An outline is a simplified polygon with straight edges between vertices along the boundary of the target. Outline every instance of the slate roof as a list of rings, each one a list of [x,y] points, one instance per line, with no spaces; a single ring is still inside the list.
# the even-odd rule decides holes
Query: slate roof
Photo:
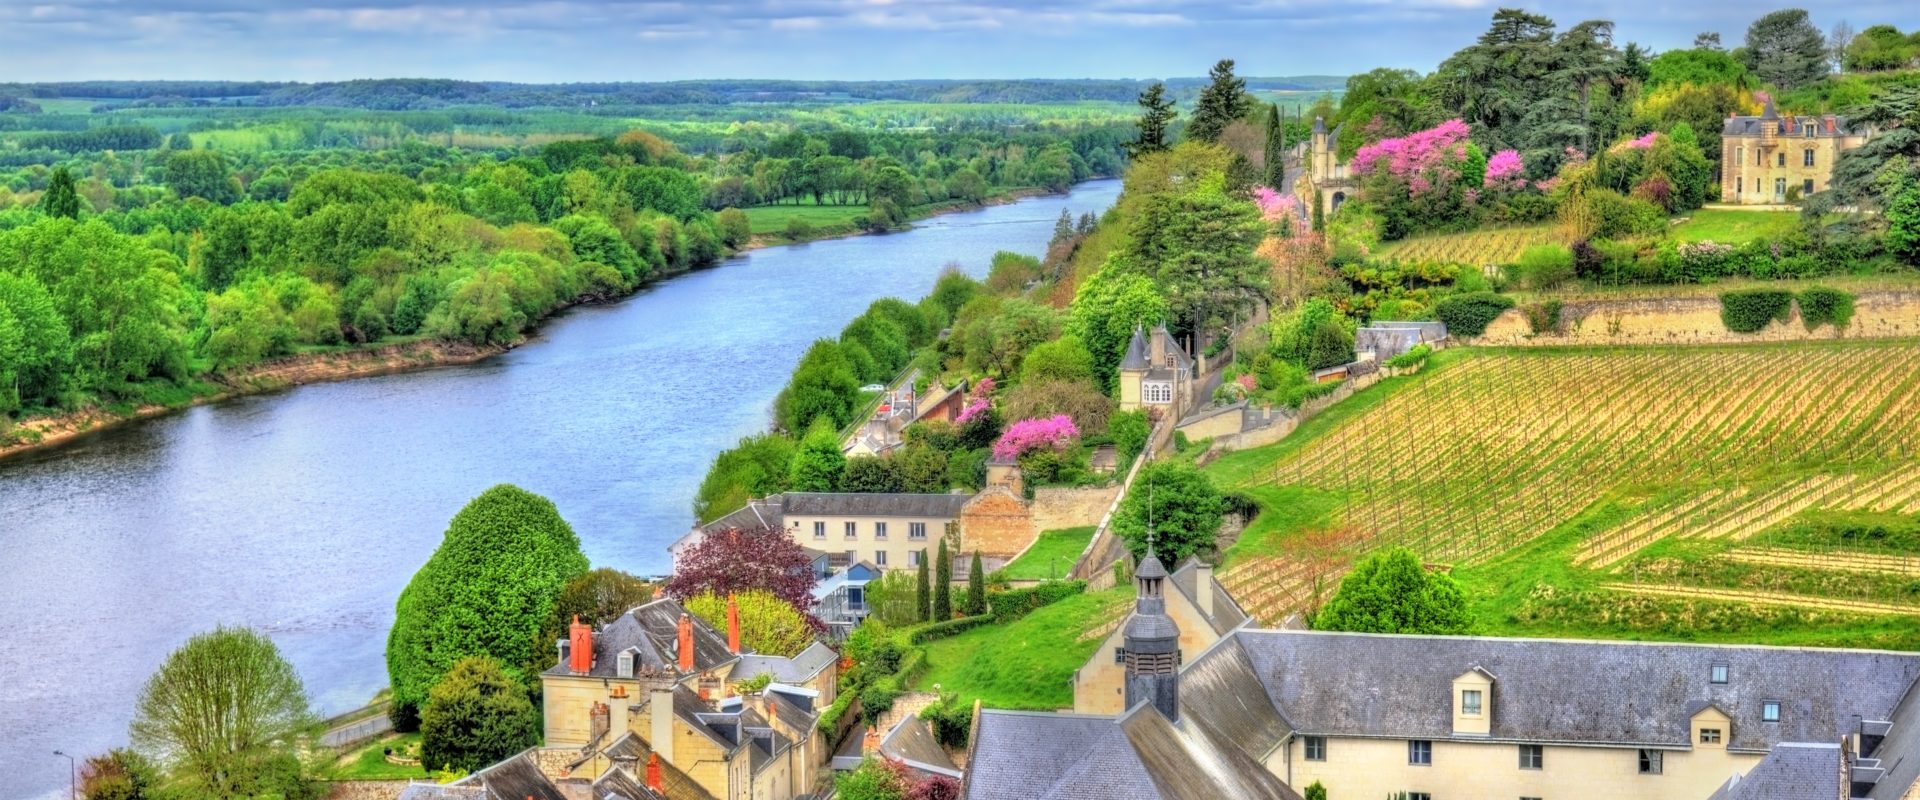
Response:
[[[1829,800],[1844,796],[1839,785],[1841,752],[1837,743],[1784,743],[1777,746],[1763,759],[1743,776],[1735,776],[1712,795],[1709,800]]]
[[[1821,138],[1856,135],[1862,132],[1846,117],[1835,116],[1830,119],[1826,116],[1780,117],[1769,102],[1762,116],[1734,116],[1723,120],[1723,135],[1761,135],[1766,125],[1776,122],[1782,123],[1781,138],[1806,138],[1808,129],[1813,130],[1813,138]]]
[[[1111,800],[1115,798],[1151,798],[1158,792],[1123,730],[1112,717],[1039,712],[980,710],[973,749],[966,772],[963,795],[971,800]]]
[[[950,519],[958,517],[960,510],[973,496],[968,494],[858,493],[812,493],[790,492],[782,495],[785,515],[907,517]]]
[[[833,650],[816,640],[800,653],[790,658],[780,656],[751,654],[741,655],[731,671],[730,680],[735,681],[745,680],[763,673],[770,674],[775,681],[792,684],[803,683],[811,679],[837,660],[838,656]]]
[[[1283,781],[1239,748],[1201,717],[1184,713],[1179,724],[1172,723],[1152,705],[1143,703],[1116,720],[1157,790],[1155,796],[1169,800],[1302,800]]]
[[[782,527],[782,496],[777,494],[761,499],[750,499],[747,504],[701,527],[708,531],[715,531],[733,529],[747,529],[759,527]]]
[[[1181,673],[1181,718],[1203,719],[1231,743],[1257,762],[1261,762],[1292,733],[1291,728],[1271,700],[1238,638],[1227,636],[1187,663]]]
[[[487,800],[486,788],[480,786],[461,786],[445,785],[427,782],[414,782],[407,785],[398,796],[397,800]]]
[[[1148,345],[1144,328],[1136,327],[1119,366],[1120,370],[1144,370],[1149,368],[1150,364],[1148,358]]]
[[[587,675],[594,677],[618,677],[618,653],[632,648],[636,652],[634,672],[678,670],[678,625],[685,608],[672,598],[662,598],[635,608],[600,629],[594,637],[595,660]],[[699,617],[692,616],[695,671],[717,668],[739,658],[728,649],[725,637]],[[575,675],[565,663],[557,663],[544,674],[560,676]]]
[[[643,774],[653,752],[649,745],[636,734],[628,732],[603,751],[605,755],[638,774]],[[662,786],[667,796],[675,800],[717,800],[698,783],[667,760],[661,759]]]
[[[1910,690],[1886,720],[1866,720],[1862,722],[1890,721],[1891,729],[1877,748],[1870,753],[1884,772],[1866,795],[1871,800],[1895,800],[1902,797],[1908,788],[1920,780],[1920,691]],[[1856,767],[1855,780],[1861,780],[1862,771]],[[1886,726],[1871,726],[1876,730]]]
[[[1249,617],[1229,593],[1215,579],[1206,588],[1213,595],[1212,613],[1209,620],[1216,634],[1223,635],[1247,622]],[[1168,581],[1180,591],[1198,608],[1198,558],[1190,557],[1172,573]]]
[[[1234,633],[1282,717],[1301,734],[1434,739],[1451,738],[1451,681],[1475,666],[1498,676],[1491,689],[1491,739],[1555,743],[1599,743],[1689,748],[1688,710],[1710,702],[1733,718],[1729,749],[1759,751],[1787,741],[1833,742],[1852,729],[1854,714],[1871,720],[1888,715],[1920,674],[1920,654],[1771,647],[1360,634],[1242,629]],[[1775,723],[1761,722],[1762,702],[1780,701],[1783,719]],[[1711,668],[1717,663],[1729,666],[1729,682],[1710,684]],[[1183,691],[1188,704],[1197,692]]]
[[[592,797],[596,800],[666,800],[666,795],[656,792],[621,769],[617,768],[608,770],[592,783]],[[661,787],[665,788],[664,774]]]
[[[880,743],[880,753],[925,774],[961,778],[962,773],[939,743],[928,724],[916,716],[909,715],[903,717]]]
[[[457,787],[483,787],[487,800],[570,800],[541,771],[535,761],[530,749],[472,774],[450,785]]]
[[[818,716],[813,710],[812,699],[771,688],[764,693],[767,707],[774,717],[783,724],[804,735],[812,730]]]

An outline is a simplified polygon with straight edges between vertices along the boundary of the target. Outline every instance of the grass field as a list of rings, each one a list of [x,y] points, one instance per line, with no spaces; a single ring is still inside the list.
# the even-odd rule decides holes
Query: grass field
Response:
[[[390,735],[366,744],[359,749],[345,754],[335,763],[329,777],[334,780],[424,780],[429,776],[422,766],[414,765],[398,765],[387,762],[384,757],[385,748],[401,749],[419,743],[420,733]]]
[[[802,204],[790,205],[756,206],[745,209],[754,235],[784,235],[789,220],[796,218],[804,220],[812,226],[815,235],[843,232],[850,232],[854,229],[853,218],[868,215],[868,205],[822,205]]]
[[[1222,580],[1268,623],[1322,600],[1343,565],[1368,548],[1401,544],[1451,568],[1469,590],[1486,633],[1677,638],[1920,648],[1920,460],[1920,350],[1909,341],[1738,347],[1444,351],[1420,375],[1390,379],[1317,417],[1280,444],[1227,456],[1208,468],[1219,482],[1253,496],[1266,509],[1228,554]],[[1808,515],[1840,514],[1847,524],[1811,525]],[[1896,523],[1912,523],[1913,537],[1887,536]]]
[[[1462,233],[1419,236],[1384,245],[1378,253],[1381,257],[1409,261],[1427,261],[1478,266],[1503,265],[1514,262],[1527,247],[1544,243],[1565,243],[1554,225],[1540,225],[1497,229],[1479,230]]]
[[[1098,593],[1078,595],[1038,609],[1011,624],[985,626],[926,644],[929,669],[915,688],[928,692],[937,683],[943,692],[955,692],[965,704],[979,698],[989,707],[1017,709],[1055,709],[1073,706],[1071,675],[1091,656],[1104,634],[1106,625],[1122,617],[1135,593],[1129,584]]]
[[[1688,219],[1673,226],[1672,233],[1681,242],[1694,242],[1709,240],[1720,243],[1736,244],[1759,238],[1773,239],[1790,233],[1798,227],[1799,213],[1791,211],[1750,210],[1703,208],[1692,212]]]
[[[1004,568],[1005,577],[1011,580],[1042,580],[1065,577],[1094,534],[1095,526],[1043,531],[1032,546],[1017,559]]]

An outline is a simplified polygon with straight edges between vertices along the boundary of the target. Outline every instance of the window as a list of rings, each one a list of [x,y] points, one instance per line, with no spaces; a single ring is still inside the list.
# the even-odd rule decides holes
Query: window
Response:
[[[876,550],[875,553],[874,563],[876,566],[883,567],[887,566],[887,551],[883,550]]]
[[[874,522],[874,536],[876,540],[883,540],[887,538],[887,523],[883,521]]]
[[[1734,163],[1744,164],[1744,146],[1736,148],[1737,156]]]
[[[1172,384],[1168,382],[1144,382],[1142,391],[1144,403],[1167,404],[1172,402]]]
[[[1663,751],[1640,749],[1638,753],[1639,774],[1650,774],[1654,775],[1661,774],[1663,770]]]
[[[844,538],[849,539],[853,539],[857,538],[857,523],[852,521],[848,521],[844,523]]]
[[[1811,167],[1815,165],[1815,150],[1809,148],[1803,151],[1803,166]]]
[[[1786,160],[1784,151],[1777,154],[1777,166],[1782,167],[1786,166]]]
[[[908,553],[909,558],[908,567],[917,567],[921,564],[922,551],[914,550]]]
[[[1519,768],[1525,770],[1538,770],[1543,769],[1543,747],[1539,745],[1531,745],[1523,744],[1518,747],[1519,763]]]
[[[1811,179],[1803,179],[1802,194],[1803,196],[1812,194],[1814,191],[1814,181]]]
[[[1305,759],[1309,761],[1326,761],[1326,742],[1325,737],[1317,736],[1306,736],[1304,739]]]
[[[853,550],[846,550],[845,555],[847,564],[850,565],[857,563],[857,551]]]
[[[1419,792],[1405,792],[1404,797],[1408,800],[1431,800],[1431,796],[1429,793]]]
[[[1725,664],[1717,663],[1711,666],[1710,681],[1714,684],[1724,684],[1728,682],[1729,665]]]
[[[822,539],[826,538],[826,523],[823,521],[815,521],[813,524],[813,535],[815,539]]]
[[[1736,177],[1736,194],[1740,194],[1743,193],[1744,187],[1744,177]]]
[[[1432,742],[1428,740],[1409,740],[1408,745],[1409,765],[1432,765]]]
[[[1542,800],[1542,798],[1536,797],[1522,796],[1519,800]]]
[[[926,524],[923,522],[913,522],[909,524],[909,539],[924,540],[926,537]]]
[[[1468,716],[1479,716],[1482,712],[1482,692],[1478,690],[1462,690],[1461,695],[1461,714]]]
[[[1173,354],[1170,352],[1164,356],[1164,365],[1168,368],[1173,368],[1175,365],[1175,359]]]
[[[1781,706],[1778,701],[1767,701],[1763,703],[1762,720],[1765,722],[1780,722]]]
[[[1717,728],[1701,728],[1699,731],[1699,742],[1702,744],[1717,744],[1721,743],[1721,730]]]

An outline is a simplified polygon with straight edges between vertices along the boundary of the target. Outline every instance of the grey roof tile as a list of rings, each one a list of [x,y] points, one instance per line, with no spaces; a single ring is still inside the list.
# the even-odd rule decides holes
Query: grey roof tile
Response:
[[[588,675],[595,677],[617,677],[619,653],[632,648],[636,651],[635,671],[678,669],[678,625],[685,608],[670,598],[662,598],[635,608],[603,627],[594,638],[595,661]],[[718,668],[737,658],[728,648],[725,637],[697,616],[692,616],[695,671]],[[566,664],[558,663],[545,674],[558,675],[573,675]]]
[[[982,710],[964,785],[968,800],[1104,800],[1155,797],[1159,794],[1125,734],[1112,717],[1034,712]]]
[[[636,734],[630,732],[617,739],[602,752],[622,766],[638,775],[643,775],[653,753],[652,749]],[[662,759],[662,785],[665,792],[672,800],[717,800],[698,783],[672,763]]]
[[[1116,720],[1157,791],[1149,796],[1177,800],[1302,800],[1278,777],[1264,768],[1263,764],[1233,745],[1200,716],[1184,714],[1177,727],[1153,706],[1143,703]]]
[[[1188,663],[1181,671],[1181,718],[1202,719],[1255,761],[1262,761],[1293,731],[1267,694],[1238,638],[1229,637],[1221,640]]]
[[[1837,743],[1785,743],[1777,746],[1763,759],[1743,776],[1736,776],[1714,793],[1710,800],[1828,800],[1844,796],[1840,782],[1841,751]]]
[[[938,742],[932,730],[925,721],[915,716],[906,716],[900,720],[881,742],[880,751],[883,755],[902,762],[923,773],[944,775],[957,778],[962,774],[943,747]]]
[[[1144,370],[1150,366],[1148,358],[1148,347],[1144,328],[1136,327],[1119,366],[1120,370]]]

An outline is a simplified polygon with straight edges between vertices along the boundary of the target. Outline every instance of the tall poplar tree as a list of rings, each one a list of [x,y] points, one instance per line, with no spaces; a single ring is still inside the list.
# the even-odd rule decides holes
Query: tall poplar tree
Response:
[[[1277,190],[1284,190],[1285,176],[1285,150],[1284,133],[1277,104],[1269,104],[1265,125],[1265,143],[1264,150],[1265,172],[1264,181],[1266,185]]]
[[[936,622],[952,619],[951,585],[951,560],[944,536],[938,546],[935,568],[935,579],[933,589],[932,620]]]
[[[1210,84],[1201,91],[1194,109],[1192,119],[1186,131],[1187,138],[1200,141],[1213,142],[1218,140],[1228,125],[1246,115],[1251,106],[1245,94],[1245,81],[1235,76],[1233,59],[1221,59],[1210,71]]]
[[[1142,110],[1139,125],[1139,138],[1127,147],[1130,156],[1136,158],[1148,154],[1166,150],[1169,145],[1169,126],[1177,115],[1174,102],[1166,97],[1164,83],[1154,83],[1140,95],[1137,101]]]
[[[917,579],[915,597],[915,621],[925,621],[929,613],[931,601],[931,585],[930,581],[928,552],[924,548],[919,551],[920,559],[917,571]]]

